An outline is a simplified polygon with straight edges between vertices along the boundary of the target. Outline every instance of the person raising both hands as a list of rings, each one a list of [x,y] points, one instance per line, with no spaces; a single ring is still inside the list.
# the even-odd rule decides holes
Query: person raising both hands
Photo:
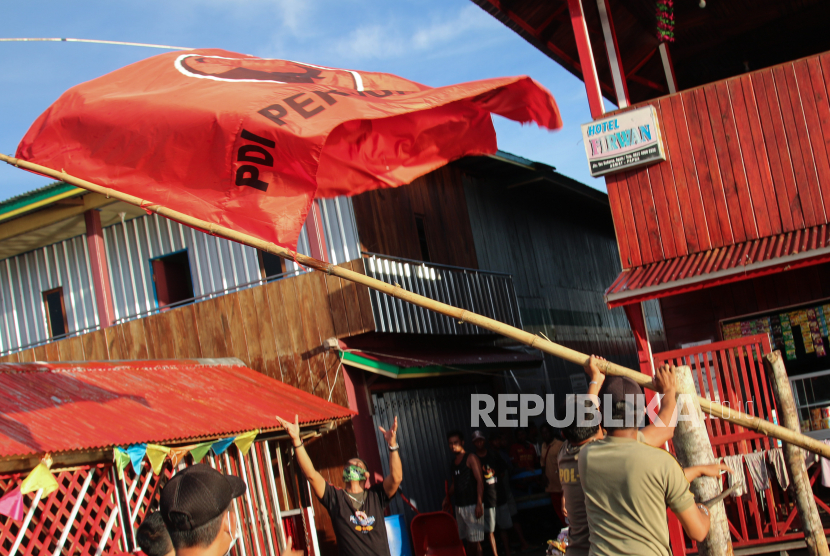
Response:
[[[370,475],[366,464],[360,458],[351,458],[343,469],[345,488],[341,489],[328,484],[314,466],[304,447],[297,416],[293,424],[278,416],[276,418],[292,440],[298,464],[311,485],[314,493],[328,512],[332,521],[340,556],[390,555],[383,513],[392,498],[396,495],[403,478],[402,467],[397,440],[398,420],[397,415],[390,430],[379,427],[389,448],[389,475],[381,482],[364,490],[364,485]]]

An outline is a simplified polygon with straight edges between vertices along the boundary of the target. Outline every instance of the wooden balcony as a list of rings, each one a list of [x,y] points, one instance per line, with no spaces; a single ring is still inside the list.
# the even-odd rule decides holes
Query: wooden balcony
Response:
[[[719,248],[826,225],[830,217],[830,102],[827,95],[830,84],[830,51],[648,101],[634,107],[652,105],[657,111],[667,155],[666,162],[606,177],[623,269],[629,269]]]
[[[114,326],[103,329],[97,327],[5,351],[0,362],[105,360],[239,357],[250,367],[317,394],[312,384],[301,384],[309,369],[325,358],[320,352],[321,342],[330,337],[340,338],[370,332],[459,335],[482,334],[484,330],[414,306],[347,281],[317,272],[291,272],[254,282],[120,319]],[[515,326],[521,326],[512,277],[507,274],[425,263],[383,256],[373,256],[341,265],[391,283],[400,283],[405,288],[425,296],[488,316]],[[321,363],[311,374],[315,377],[326,366]]]

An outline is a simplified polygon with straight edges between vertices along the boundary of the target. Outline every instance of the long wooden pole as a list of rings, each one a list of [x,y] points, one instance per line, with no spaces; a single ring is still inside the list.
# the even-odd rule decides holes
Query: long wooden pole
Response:
[[[682,467],[687,467],[717,463],[708,433],[703,421],[703,414],[697,401],[695,383],[689,366],[677,367],[677,375],[678,415],[686,418],[678,420],[672,442],[678,460]],[[710,528],[706,539],[697,545],[699,556],[725,556],[733,554],[729,526],[723,501],[709,507]],[[721,479],[703,476],[692,481],[691,490],[697,501],[701,502],[715,499],[721,492]],[[691,394],[691,403],[682,403],[681,394]],[[691,417],[695,420],[686,420]]]
[[[359,273],[306,256],[277,245],[220,225],[208,222],[129,194],[110,189],[47,167],[1,154],[0,160],[15,166],[37,172],[90,191],[129,203],[199,230],[256,248],[320,271],[360,284],[410,303],[489,330],[580,366],[587,364],[589,356],[493,319],[439,302]],[[719,404],[701,397],[699,401],[702,410],[710,415],[795,445],[830,459],[830,446],[799,433]],[[647,375],[610,362],[602,362],[600,368],[605,374],[628,377],[644,387],[654,390],[654,386]]]
[[[809,556],[830,556],[830,552],[811,486],[802,451],[786,442],[783,446],[786,467],[795,491],[796,505],[801,520]],[[799,419],[792,390],[779,350],[764,356],[764,362],[773,391],[778,401],[778,408],[781,421],[786,427],[796,431],[800,430]]]

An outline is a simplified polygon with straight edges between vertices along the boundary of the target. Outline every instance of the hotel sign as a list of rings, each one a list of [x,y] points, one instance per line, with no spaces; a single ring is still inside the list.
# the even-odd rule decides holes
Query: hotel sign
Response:
[[[591,175],[595,177],[631,169],[640,166],[662,161],[666,158],[655,108],[648,106],[582,125],[582,133]]]

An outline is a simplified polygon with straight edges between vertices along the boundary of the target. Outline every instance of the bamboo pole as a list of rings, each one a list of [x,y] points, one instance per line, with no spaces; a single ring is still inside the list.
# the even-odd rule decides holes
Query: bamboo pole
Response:
[[[694,413],[694,420],[678,419],[672,441],[677,459],[683,468],[687,467],[717,463],[703,418],[703,414],[697,401],[694,379],[689,366],[677,367],[678,416],[690,417]],[[733,554],[729,526],[723,501],[709,507],[710,527],[706,539],[697,545],[699,556],[725,556]],[[691,490],[697,501],[701,502],[714,499],[721,493],[722,488],[721,479],[703,476],[692,481]],[[683,402],[682,394],[691,394],[691,404]]]
[[[268,252],[307,267],[360,284],[410,303],[489,330],[580,366],[587,364],[589,356],[493,319],[439,302],[359,273],[297,253],[288,249],[223,226],[205,221],[132,195],[101,186],[77,177],[37,164],[0,154],[0,161],[58,179],[66,183],[134,205],[212,235],[218,236]],[[830,458],[830,446],[794,431],[732,409],[701,397],[699,401],[702,410],[710,415],[795,445],[824,457]],[[649,376],[605,360],[599,367],[605,374],[628,377],[644,387],[655,390]]]
[[[785,462],[796,496],[796,505],[804,533],[809,556],[830,556],[830,551],[813,493],[803,454],[800,449],[786,442],[783,446],[785,457]],[[775,395],[778,401],[778,408],[781,421],[786,427],[795,431],[800,430],[799,419],[792,390],[779,350],[764,356],[764,363]]]

